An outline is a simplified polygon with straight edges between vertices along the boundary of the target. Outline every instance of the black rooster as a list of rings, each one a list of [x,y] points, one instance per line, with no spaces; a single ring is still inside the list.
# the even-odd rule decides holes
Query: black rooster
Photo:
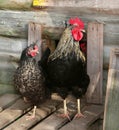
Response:
[[[25,49],[23,51],[21,55],[19,67],[17,69],[14,76],[14,84],[17,89],[24,98],[26,101],[31,102],[34,106],[33,114],[31,115],[29,119],[33,118],[35,117],[35,113],[36,105],[38,105],[44,101],[47,97],[45,96],[48,96],[47,90],[45,86],[45,80],[44,76],[42,72],[42,68],[38,65],[38,63],[35,58],[38,52],[38,46],[35,44],[33,44],[31,45]]]
[[[54,52],[50,54],[50,52],[48,48],[44,54],[44,55],[47,61],[47,63],[44,67],[44,69],[46,73],[47,82],[51,91],[56,92],[64,99],[64,112],[63,117],[65,117],[69,118],[67,109],[66,104],[66,98],[70,90],[77,99],[78,109],[78,115],[77,113],[75,117],[77,117],[81,116],[80,107],[80,101],[79,99],[86,93],[90,80],[88,74],[87,76],[86,67],[86,59],[84,53],[80,50],[79,41],[82,39],[83,35],[82,30],[83,32],[84,26],[82,20],[78,19],[79,18],[69,19],[69,26],[67,27],[66,28],[62,35],[62,36]]]

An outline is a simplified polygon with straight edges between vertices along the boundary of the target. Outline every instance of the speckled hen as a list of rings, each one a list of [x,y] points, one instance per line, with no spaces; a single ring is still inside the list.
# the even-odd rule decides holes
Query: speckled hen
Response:
[[[27,101],[33,104],[34,106],[33,114],[27,119],[30,119],[35,117],[35,112],[36,106],[43,102],[47,98],[48,94],[47,92],[48,92],[45,86],[44,80],[45,81],[44,75],[43,75],[41,66],[38,66],[38,64],[35,58],[38,52],[38,46],[35,44],[31,44],[30,46],[23,50],[22,54],[21,55],[19,67],[16,69],[14,77],[14,84],[17,89],[24,98],[26,102]]]

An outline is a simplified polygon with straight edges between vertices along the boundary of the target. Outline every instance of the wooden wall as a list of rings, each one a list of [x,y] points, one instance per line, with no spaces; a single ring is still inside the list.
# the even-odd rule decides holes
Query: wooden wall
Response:
[[[85,23],[85,27],[87,27],[87,23],[95,21],[104,24],[104,66],[104,81],[106,81],[107,77],[106,78],[109,62],[109,57],[110,49],[114,47],[118,47],[119,45],[119,1],[117,0],[114,1],[110,0],[101,0],[103,1],[97,0],[79,0],[81,1],[75,0],[70,1],[66,0],[47,0],[43,7],[44,8],[34,9],[32,6],[32,0],[0,0],[0,82],[1,86],[8,86],[7,89],[9,90],[13,90],[12,83],[12,79],[15,68],[13,61],[15,62],[20,56],[21,52],[26,45],[27,45],[28,23],[32,21],[41,24],[43,28],[43,37],[47,35],[52,39],[59,39],[63,30],[64,24],[63,26],[63,21],[75,16],[82,18]],[[4,91],[4,87],[0,87],[1,92]],[[106,83],[107,82],[104,82],[104,87]],[[13,57],[14,55],[15,59]]]

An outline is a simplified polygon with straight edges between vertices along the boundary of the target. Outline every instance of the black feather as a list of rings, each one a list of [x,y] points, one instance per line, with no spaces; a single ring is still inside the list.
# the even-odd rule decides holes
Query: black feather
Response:
[[[79,42],[74,41],[71,32],[72,27],[67,27],[69,28],[66,28],[61,38],[55,51],[47,57],[47,63],[44,71],[46,72],[47,78],[49,84],[48,85],[52,92],[57,92],[64,100],[70,91],[71,91],[73,95],[77,98],[79,98],[86,93],[90,80],[89,76],[87,75],[86,68],[86,58],[85,56],[80,50]]]

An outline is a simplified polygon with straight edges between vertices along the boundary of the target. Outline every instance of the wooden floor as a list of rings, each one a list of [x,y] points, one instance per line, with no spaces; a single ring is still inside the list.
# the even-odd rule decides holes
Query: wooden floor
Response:
[[[73,118],[76,113],[76,104],[73,102],[68,102],[68,108],[70,115],[71,121],[70,121],[66,118],[64,118],[58,117],[58,113],[59,114],[63,111],[62,106],[62,102],[57,100],[49,100],[44,103],[41,105],[39,107],[36,111],[36,118],[33,119],[29,121],[30,120],[26,120],[28,115],[32,112],[32,107],[29,103],[25,103],[21,97],[20,95],[14,94],[5,94],[0,96],[0,130],[89,130],[90,126],[91,128],[91,130],[93,130],[91,126],[96,120],[100,118],[100,117],[103,113],[103,106],[101,105],[85,105],[82,109],[82,110],[85,117],[86,118],[74,119]],[[94,128],[94,130],[100,130],[95,128]]]

